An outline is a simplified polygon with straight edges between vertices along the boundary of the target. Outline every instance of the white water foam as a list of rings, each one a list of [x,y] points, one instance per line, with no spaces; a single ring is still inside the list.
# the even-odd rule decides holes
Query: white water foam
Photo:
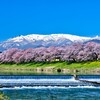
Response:
[[[44,82],[44,83],[47,82],[54,82],[52,83],[60,82],[60,83],[64,82],[62,83],[67,82],[78,82],[80,81],[73,79],[75,78],[70,78],[72,79],[0,79],[0,83],[28,83],[33,82],[31,83],[35,82],[33,83]]]
[[[20,87],[8,88],[0,88],[0,90],[13,90],[26,89],[72,89],[76,88],[77,89],[81,88],[86,89],[84,88],[93,89],[100,89],[100,87],[90,86],[75,86],[77,87],[69,86],[70,87],[61,86],[57,87],[59,86],[36,86],[32,87],[30,86],[26,87],[28,86],[22,86],[24,87]]]
[[[36,83],[34,84],[39,83],[55,83],[53,84],[58,83],[62,83],[60,84],[64,83],[67,84],[65,83],[69,83],[69,86],[65,87],[67,86],[20,86],[22,87],[17,86],[9,88],[4,88],[6,87],[0,88],[0,90],[9,89],[48,89],[46,88],[51,89],[56,89],[57,88],[61,89],[64,88],[62,89],[76,88],[96,88],[100,89],[100,87],[96,87],[91,85],[82,86],[79,85],[78,83],[79,83],[81,82],[79,80],[75,80],[75,78],[73,77],[69,79],[0,79],[0,84],[6,83],[4,84],[9,83],[11,84],[16,83],[14,84],[19,83],[28,83],[26,84],[31,83]],[[84,80],[91,81],[100,82],[100,79],[84,79],[80,78],[80,80]],[[77,82],[77,85],[78,86],[74,86],[70,85],[75,83],[76,84]],[[82,84],[84,85],[84,83]]]

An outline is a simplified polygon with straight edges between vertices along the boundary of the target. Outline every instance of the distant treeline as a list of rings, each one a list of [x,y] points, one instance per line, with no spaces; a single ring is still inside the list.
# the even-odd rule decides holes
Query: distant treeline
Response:
[[[39,48],[31,48],[24,50],[19,49],[15,48],[13,48],[6,50],[1,53],[0,54],[0,63],[20,63],[37,62],[48,62],[59,61],[76,62],[82,62],[87,61],[100,60],[100,44],[95,43],[93,42],[89,42],[91,43],[83,44],[78,43],[70,46],[62,47],[51,47],[47,48],[43,47]]]

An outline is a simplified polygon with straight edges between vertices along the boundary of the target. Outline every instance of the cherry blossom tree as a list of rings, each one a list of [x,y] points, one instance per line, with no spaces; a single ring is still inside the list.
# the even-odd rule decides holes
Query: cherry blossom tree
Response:
[[[84,44],[76,43],[74,44],[69,46],[61,47],[51,47],[47,48],[43,47],[37,48],[31,48],[24,50],[19,49],[15,48],[12,48],[2,52],[1,54],[0,52],[0,63],[20,63],[37,62],[46,62],[61,61],[74,62],[91,61],[96,60],[100,60],[100,44],[94,43],[95,42],[92,42]]]

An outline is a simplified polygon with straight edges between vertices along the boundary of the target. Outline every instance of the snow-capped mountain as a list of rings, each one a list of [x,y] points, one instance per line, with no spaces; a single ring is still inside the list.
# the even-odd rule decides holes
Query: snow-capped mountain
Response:
[[[100,43],[100,38],[99,36],[93,37],[85,37],[79,36],[68,34],[56,34],[44,35],[34,34],[30,34],[32,35],[21,36],[23,35],[13,38],[9,39],[0,43],[0,51],[5,50],[11,48],[17,48],[24,49],[31,48],[42,47],[57,46],[64,46],[79,42],[86,43],[84,42],[89,42],[91,41]]]
[[[41,40],[45,41],[52,40],[57,41],[57,40],[62,38],[63,40],[63,38],[71,40],[73,42],[78,41],[82,41],[87,40],[92,38],[88,37],[83,37],[69,34],[56,34],[44,35],[34,34],[30,34],[32,35],[21,36],[23,35],[7,40],[9,41],[13,40],[15,42],[19,42],[23,41],[23,39],[30,41]]]

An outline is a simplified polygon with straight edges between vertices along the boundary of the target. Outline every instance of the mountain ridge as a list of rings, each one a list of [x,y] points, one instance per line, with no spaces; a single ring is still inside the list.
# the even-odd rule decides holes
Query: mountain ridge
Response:
[[[23,36],[23,35],[12,38],[9,39],[0,43],[0,51],[1,51],[11,48],[16,48],[23,49],[32,48],[43,47],[58,46],[65,46],[70,45],[74,43],[83,43],[90,42],[94,41],[92,42],[96,42],[100,43],[100,38],[99,36],[93,37],[86,37],[74,35],[69,34],[65,34],[61,33],[62,34],[52,34],[48,35],[32,34]]]
[[[52,39],[56,40],[60,38],[64,38],[69,39],[72,41],[80,40],[85,39],[89,39],[92,37],[86,37],[74,35],[69,34],[65,34],[61,33],[62,34],[55,34],[45,35],[37,34],[33,34],[22,36],[24,35],[18,36],[14,38],[8,39],[11,40],[18,40],[23,38],[31,40],[35,39],[38,40],[45,40],[45,41],[50,39],[54,40]]]

